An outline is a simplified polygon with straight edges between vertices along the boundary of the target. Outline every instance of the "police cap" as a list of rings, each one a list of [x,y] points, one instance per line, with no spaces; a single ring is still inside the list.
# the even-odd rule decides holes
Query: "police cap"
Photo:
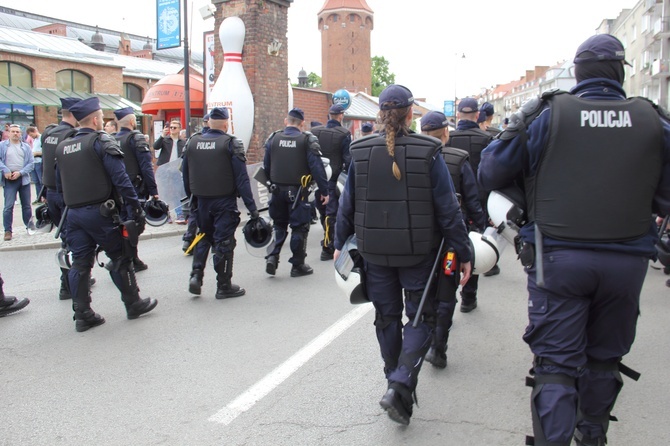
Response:
[[[345,111],[343,106],[339,104],[334,104],[330,107],[329,112],[329,114],[333,115],[337,115],[345,113],[343,112]]]
[[[212,120],[225,120],[229,119],[229,113],[227,109],[228,108],[220,107],[215,107],[217,108],[213,108],[209,114],[209,119]]]
[[[401,85],[394,84],[385,88],[381,93],[379,97],[380,110],[388,110],[408,107],[414,103],[414,98],[412,92],[407,88]]]
[[[81,99],[79,98],[70,97],[66,97],[64,98],[60,98],[61,104],[61,108],[65,110],[69,110],[71,106],[81,101]]]
[[[293,108],[293,109],[289,111],[288,115],[299,120],[304,121],[304,113],[302,109],[298,108]]]
[[[126,107],[124,108],[118,109],[114,111],[114,114],[117,120],[120,120],[126,116],[132,114],[134,114],[134,111],[132,107]]]
[[[362,132],[364,132],[369,133],[373,131],[373,127],[372,123],[367,122],[363,124],[361,128]]]
[[[421,131],[428,131],[435,130],[447,127],[448,123],[447,117],[442,112],[436,111],[431,111],[424,115],[421,119]]]
[[[578,47],[574,60],[575,64],[594,61],[618,60],[622,61],[626,64],[631,65],[625,59],[625,51],[622,43],[615,36],[608,34],[597,34],[589,38]]]
[[[492,104],[488,102],[484,102],[481,107],[481,112],[484,112],[487,117],[494,115],[494,108]]]
[[[83,119],[96,111],[101,109],[100,104],[98,97],[89,97],[91,98],[84,99],[75,104],[71,106],[69,110],[75,118],[79,121]]]
[[[464,113],[469,113],[476,112],[479,110],[477,100],[473,98],[464,98],[459,102],[458,107],[458,111]]]

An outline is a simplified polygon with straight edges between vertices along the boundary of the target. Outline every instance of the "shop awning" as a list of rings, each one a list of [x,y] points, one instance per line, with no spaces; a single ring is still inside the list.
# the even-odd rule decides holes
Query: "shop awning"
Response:
[[[142,111],[146,114],[156,114],[162,110],[183,110],[185,101],[184,94],[184,73],[167,75],[154,84],[147,92],[142,102]],[[202,76],[195,74],[189,74],[189,98],[191,105],[191,112],[202,112],[204,104],[203,81]]]
[[[114,110],[127,107],[131,107],[135,110],[136,114],[142,114],[142,109],[140,105],[118,95],[108,94],[94,94],[82,93],[45,88],[34,88],[14,87],[0,86],[0,103],[17,104],[27,104],[35,106],[50,106],[61,107],[60,97],[77,97],[83,99],[95,96],[99,98],[102,110]]]

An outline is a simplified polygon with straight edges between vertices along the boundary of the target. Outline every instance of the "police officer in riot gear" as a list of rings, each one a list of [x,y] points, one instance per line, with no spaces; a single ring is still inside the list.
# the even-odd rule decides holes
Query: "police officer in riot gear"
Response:
[[[151,198],[158,201],[159,196],[153,169],[152,158],[148,143],[143,134],[136,130],[137,126],[137,119],[131,106],[113,111],[120,129],[114,136],[119,144],[124,155],[124,161],[128,175],[140,200]],[[135,272],[146,270],[148,266],[140,260],[136,251],[133,260]]]
[[[68,109],[82,99],[66,97],[61,99],[62,120],[58,125],[54,124],[47,126],[41,136],[43,159],[43,177],[42,181],[46,191],[46,198],[50,216],[55,225],[60,225],[65,207],[63,200],[62,192],[57,190],[56,177],[56,149],[59,143],[75,134],[76,132],[77,121]],[[68,284],[68,269],[61,267],[61,282],[59,294],[59,300],[65,300],[70,299],[71,295]],[[62,247],[66,249],[66,226],[64,223],[61,229],[60,236],[62,243]]]
[[[342,125],[345,109],[339,104],[333,104],[329,110],[329,119],[325,126],[319,126],[311,128],[310,132],[318,137],[322,155],[329,159],[332,170],[332,175],[328,182],[328,192],[329,200],[327,205],[323,206],[318,198],[323,194],[321,190],[317,191],[316,206],[322,218],[322,225],[324,229],[324,238],[321,243],[322,249],[320,259],[324,261],[333,259],[333,243],[335,222],[338,206],[337,180],[342,170],[347,171],[350,161],[349,147],[351,143],[351,132]]]
[[[668,215],[670,211],[670,124],[663,111],[644,98],[627,98],[623,89],[625,56],[624,47],[618,39],[608,33],[589,37],[579,46],[574,60],[577,83],[569,92],[552,91],[526,104],[510,120],[510,125],[482,154],[478,182],[487,190],[496,190],[514,182],[524,184],[530,222],[521,228],[520,235],[524,244],[520,254],[528,276],[528,326],[523,337],[535,356],[528,384],[532,386],[531,405],[535,445],[570,445],[573,435],[578,446],[605,445],[611,412],[623,384],[621,373],[636,377],[621,361],[633,345],[639,311],[640,293],[658,235],[652,221],[652,212]]]
[[[187,202],[188,206],[187,228],[182,238],[183,242],[182,247],[182,251],[187,252],[192,243],[195,238],[198,229],[197,224],[197,201],[190,197]],[[210,115],[208,112],[203,118],[203,123],[202,130],[192,135],[191,138],[198,135],[205,135],[210,129],[209,125]],[[188,252],[188,255],[193,255],[193,249]],[[187,141],[186,145],[188,145]]]
[[[134,188],[127,174],[120,148],[115,139],[103,131],[103,114],[97,97],[91,97],[71,106],[70,111],[82,126],[73,137],[60,142],[56,150],[57,169],[56,174],[57,184],[62,187],[64,202],[69,208],[67,220],[67,243],[73,255],[73,263],[68,276],[72,296],[76,332],[81,332],[104,323],[105,319],[91,309],[91,303],[89,279],[97,248],[105,251],[110,260],[106,266],[114,283],[121,293],[121,298],[125,305],[128,319],[135,319],[155,308],[157,300],[140,297],[132,262],[134,251],[131,244],[137,240],[124,240],[120,226],[122,207],[135,221],[124,221],[126,231],[137,236],[144,224],[144,214]]]
[[[356,234],[358,250],[365,262],[367,295],[376,309],[375,325],[389,388],[379,403],[393,420],[402,424],[409,424],[413,408],[413,398],[423,358],[429,348],[435,323],[435,291],[429,291],[430,298],[424,307],[420,323],[415,328],[411,322],[403,325],[403,291],[406,316],[412,321],[417,313],[420,300],[427,283],[443,237],[446,245],[454,248],[459,259],[463,282],[469,278],[471,270],[468,236],[447,167],[440,155],[441,140],[412,133],[409,128],[412,121],[414,100],[411,92],[401,85],[390,85],[379,96],[381,135],[355,141],[351,146],[352,161],[338,211],[335,240],[335,261],[350,234]]]
[[[310,226],[311,214],[311,206],[307,199],[311,182],[316,181],[318,188],[323,191],[329,190],[318,140],[313,134],[300,131],[304,121],[304,114],[302,110],[295,108],[290,111],[285,119],[285,130],[273,132],[265,144],[264,168],[272,184],[272,195],[269,205],[269,214],[273,221],[275,236],[275,246],[266,258],[266,272],[271,275],[275,275],[281,249],[287,237],[289,225],[291,229],[290,247],[293,255],[288,261],[292,264],[291,278],[313,274],[312,268],[305,263],[307,238]],[[325,206],[329,199],[327,195],[320,198]]]
[[[232,283],[234,250],[236,243],[234,235],[240,220],[237,204],[237,194],[241,196],[253,220],[259,216],[250,187],[243,142],[227,133],[229,116],[227,108],[215,108],[210,112],[209,129],[207,133],[191,137],[184,153],[182,169],[185,192],[197,198],[197,226],[205,236],[195,247],[189,286],[189,292],[200,296],[203,282],[204,270],[209,252],[211,247],[214,258],[214,269],[217,274],[217,289],[215,298],[222,299],[245,295],[245,290]]]
[[[497,136],[501,131],[497,128],[492,125],[495,112],[494,105],[488,102],[484,102],[480,108],[480,115],[482,115],[484,119],[483,124],[483,129],[493,137]]]
[[[458,105],[459,120],[456,129],[450,132],[449,142],[450,146],[464,150],[468,153],[471,166],[476,176],[481,156],[481,151],[492,141],[492,136],[487,132],[480,129],[477,122],[479,109],[477,101],[473,98],[464,98]],[[463,286],[461,293],[461,302],[460,311],[464,313],[468,313],[477,308],[478,303],[477,298],[477,294],[479,275],[473,275],[468,283]],[[487,195],[480,190],[480,205],[482,209],[486,210],[486,203]],[[500,271],[497,265],[488,275],[494,275]]]
[[[479,193],[475,176],[469,163],[469,156],[467,152],[447,145],[449,137],[448,121],[444,113],[437,111],[432,111],[421,117],[421,129],[423,134],[437,138],[442,142],[442,154],[450,174],[456,194],[460,199],[467,229],[482,232],[487,222],[479,200]],[[425,357],[426,361],[438,368],[445,368],[447,364],[447,357],[446,353],[449,334],[457,301],[456,292],[459,285],[459,275],[457,271],[451,275],[439,275],[438,286],[438,297],[436,328],[433,334],[431,346]]]

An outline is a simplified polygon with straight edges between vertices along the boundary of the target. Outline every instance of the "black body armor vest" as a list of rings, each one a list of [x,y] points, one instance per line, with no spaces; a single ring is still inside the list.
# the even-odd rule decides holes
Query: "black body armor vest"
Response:
[[[194,195],[201,197],[218,198],[233,195],[236,189],[232,167],[232,155],[228,149],[232,138],[229,134],[222,135],[214,139],[205,139],[202,134],[191,136],[187,149],[187,154],[189,174],[189,183],[191,191]]]
[[[406,267],[415,265],[423,260],[439,242],[440,236],[434,211],[430,173],[434,156],[440,151],[441,143],[437,139],[421,135],[410,135],[396,138],[395,159],[402,174],[400,182],[392,174],[393,158],[388,154],[384,137],[366,138],[351,145],[352,160],[355,164],[355,181],[356,187],[354,223],[359,251],[366,260],[374,264],[392,267]]]
[[[70,138],[58,144],[56,151],[56,157],[61,175],[64,203],[72,208],[103,202],[112,196],[112,184],[101,158],[94,149],[94,144],[99,135],[96,131],[76,139]]]
[[[474,127],[473,129],[461,130],[455,130],[450,132],[448,141],[450,146],[464,150],[469,154],[471,166],[476,177],[478,172],[478,168],[481,158],[481,153],[492,140],[492,136],[486,132]]]
[[[130,148],[130,141],[133,136],[140,133],[136,129],[119,137],[115,135],[114,136],[118,142],[124,155],[124,162],[126,167],[126,171],[133,185],[136,185],[136,179],[139,175],[141,178],[141,172],[135,151],[136,150]]]
[[[56,177],[55,173],[56,155],[56,149],[59,143],[73,136],[77,130],[69,126],[57,125],[59,126],[54,126],[49,130],[44,132],[42,139],[42,145],[43,173],[42,182],[48,189],[56,189]]]
[[[275,135],[272,141],[271,150],[271,159],[270,178],[272,182],[279,185],[292,186],[299,186],[301,177],[310,173],[309,166],[307,160],[308,142],[308,135],[303,133],[293,136],[288,136],[281,132]]]
[[[448,146],[442,147],[442,152],[441,152],[447,166],[453,182],[456,193],[462,195],[461,185],[462,181],[462,167],[465,162],[468,161],[469,157],[468,153],[464,150]]]
[[[339,126],[329,128],[325,126],[318,126],[310,130],[311,133],[318,137],[322,155],[330,160],[330,166],[333,172],[331,178],[337,178],[342,170],[343,164],[343,159],[341,147],[343,142],[350,133],[346,128]]]
[[[526,178],[526,190],[530,219],[535,221],[545,235],[561,240],[592,242],[617,242],[637,239],[649,231],[652,212],[651,205],[661,174],[663,158],[663,130],[657,113],[647,101],[637,98],[618,101],[583,99],[566,93],[550,97],[551,119],[547,145],[542,154],[535,177]]]

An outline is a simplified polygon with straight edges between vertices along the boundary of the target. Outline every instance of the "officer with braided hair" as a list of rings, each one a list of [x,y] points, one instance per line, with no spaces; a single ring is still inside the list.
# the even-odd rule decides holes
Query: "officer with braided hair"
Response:
[[[234,250],[236,244],[235,231],[240,222],[237,199],[239,193],[253,220],[258,218],[259,214],[250,187],[243,142],[227,133],[229,114],[227,108],[213,108],[209,115],[209,130],[205,133],[192,136],[184,152],[182,168],[184,186],[187,195],[197,198],[197,226],[205,236],[195,247],[188,292],[200,296],[203,283],[204,271],[210,249],[213,251],[214,269],[217,274],[217,283],[216,300],[241,296],[245,294],[245,289],[232,283]]]
[[[106,266],[114,283],[121,293],[121,298],[125,305],[128,319],[134,319],[154,309],[157,304],[155,299],[140,297],[132,262],[133,256],[132,244],[138,240],[125,240],[120,226],[123,210],[135,220],[123,222],[129,235],[136,229],[139,233],[145,224],[144,214],[133,186],[126,172],[121,150],[115,139],[103,131],[103,116],[98,97],[90,97],[71,106],[70,111],[81,127],[74,136],[59,143],[56,149],[56,183],[62,190],[65,205],[69,208],[67,219],[67,244],[72,252],[73,263],[68,276],[72,297],[76,332],[82,332],[104,323],[105,319],[91,308],[90,286],[89,280],[98,247],[106,253],[110,260]]]
[[[514,183],[524,185],[529,221],[519,232],[524,245],[519,254],[528,277],[528,325],[523,337],[535,357],[527,384],[532,387],[531,408],[535,445],[569,446],[573,436],[578,446],[601,446],[606,444],[611,413],[623,384],[621,374],[637,376],[620,362],[633,346],[640,306],[640,294],[650,259],[655,257],[658,235],[651,214],[669,215],[670,209],[670,124],[665,113],[644,98],[627,98],[622,86],[625,75],[625,52],[622,43],[610,34],[598,34],[587,39],[578,48],[574,60],[577,85],[568,92],[552,91],[523,106],[520,114],[512,117],[506,130],[483,151],[479,170],[479,184],[487,190],[496,190]]]
[[[119,144],[124,155],[124,161],[128,175],[140,200],[154,199],[158,200],[159,196],[153,168],[151,152],[148,143],[143,134],[137,130],[137,119],[131,106],[113,111],[120,129],[114,136]],[[132,261],[136,272],[148,269],[147,264],[140,260],[136,251]]]
[[[425,355],[431,344],[431,337],[435,324],[435,290],[430,286],[420,322],[415,328],[411,322],[403,325],[403,305],[410,322],[415,318],[423,292],[428,283],[433,264],[437,258],[441,239],[455,250],[460,261],[461,283],[465,283],[471,274],[471,255],[467,233],[448,169],[440,153],[441,141],[432,137],[415,134],[409,129],[413,116],[414,96],[405,86],[391,85],[380,94],[380,135],[357,140],[350,148],[352,158],[337,217],[335,241],[335,260],[349,236],[355,233],[358,249],[365,262],[367,295],[376,309],[375,326],[389,388],[379,403],[393,421],[407,425],[412,414],[418,375]]]
[[[288,261],[292,264],[291,277],[300,277],[314,273],[312,268],[305,263],[307,238],[310,226],[311,214],[311,206],[307,198],[311,181],[316,181],[318,188],[322,191],[328,190],[328,184],[317,137],[310,133],[301,131],[304,121],[304,112],[298,108],[293,108],[284,121],[286,126],[284,130],[274,132],[268,139],[265,146],[264,169],[271,183],[272,196],[269,205],[269,214],[273,221],[273,228],[275,235],[275,246],[266,258],[266,272],[271,275],[275,275],[281,250],[288,234],[288,227],[291,227],[290,247],[293,255]],[[325,206],[329,200],[328,195],[322,195],[321,201]]]

